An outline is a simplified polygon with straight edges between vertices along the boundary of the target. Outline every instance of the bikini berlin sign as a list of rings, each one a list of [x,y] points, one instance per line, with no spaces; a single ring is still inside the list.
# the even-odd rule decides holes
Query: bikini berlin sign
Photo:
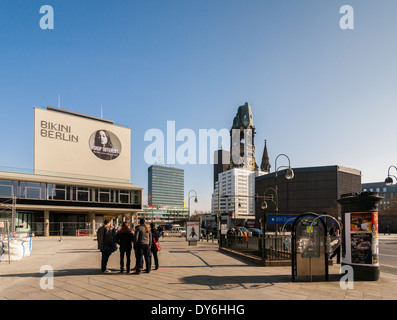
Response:
[[[39,108],[34,108],[34,169],[36,173],[47,172],[60,173],[96,177],[103,177],[130,181],[131,129],[122,126],[114,125],[112,121],[61,109],[47,107],[47,109]]]

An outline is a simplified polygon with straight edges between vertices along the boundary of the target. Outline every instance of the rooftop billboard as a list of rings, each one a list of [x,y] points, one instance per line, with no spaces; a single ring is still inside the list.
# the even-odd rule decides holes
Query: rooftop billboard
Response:
[[[130,181],[130,157],[131,133],[129,128],[116,125],[111,121],[50,107],[46,109],[34,108],[34,169],[36,173],[49,172],[70,175],[78,175],[126,180]]]

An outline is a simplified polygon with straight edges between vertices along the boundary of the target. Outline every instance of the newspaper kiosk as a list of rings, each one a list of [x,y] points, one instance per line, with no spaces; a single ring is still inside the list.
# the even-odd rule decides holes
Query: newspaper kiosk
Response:
[[[352,266],[355,280],[377,281],[380,277],[379,251],[378,234],[378,203],[384,198],[375,193],[369,192],[364,192],[360,193],[342,194],[338,202],[341,206],[343,228],[342,233],[342,265]]]

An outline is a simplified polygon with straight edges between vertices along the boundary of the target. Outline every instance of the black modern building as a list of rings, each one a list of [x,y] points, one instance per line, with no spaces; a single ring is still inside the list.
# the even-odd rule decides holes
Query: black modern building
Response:
[[[319,213],[326,213],[335,216],[340,212],[336,199],[339,199],[341,194],[361,191],[361,172],[358,170],[335,165],[329,166],[298,168],[293,169],[294,175],[293,179],[287,180],[285,176],[286,170],[278,171],[276,176],[275,172],[257,177],[255,181],[255,194],[260,197],[265,195],[266,190],[266,197],[273,197],[273,201],[267,201],[268,208],[262,210],[262,199],[258,198],[255,205],[256,225],[260,226],[259,219],[264,212],[273,213],[277,210],[274,202],[278,202],[278,210],[279,214],[312,212]],[[274,191],[268,188],[276,189],[277,185],[277,197]]]
[[[214,162],[213,171],[214,175],[213,178],[214,186],[215,188],[215,184],[218,180],[218,174],[226,171],[229,170],[230,166],[230,151],[221,149],[214,152]]]

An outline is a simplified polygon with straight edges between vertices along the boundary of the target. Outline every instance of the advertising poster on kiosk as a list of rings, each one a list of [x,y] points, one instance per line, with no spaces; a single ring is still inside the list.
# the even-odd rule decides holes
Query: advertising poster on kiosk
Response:
[[[378,243],[378,212],[373,212],[372,215],[372,254],[373,262],[374,264],[378,263],[378,258],[379,260],[378,253]]]
[[[187,241],[199,241],[200,230],[200,223],[197,221],[188,221],[186,225],[186,233]]]
[[[378,235],[378,217],[377,213],[365,212],[367,213],[351,213],[351,255],[352,263],[359,264],[370,264],[377,263],[378,257],[377,247]]]
[[[371,250],[372,246],[371,244],[372,236],[371,234],[363,233],[352,233],[351,236],[351,244],[352,246],[351,251],[352,259],[352,263],[361,264],[372,264],[372,252]]]

